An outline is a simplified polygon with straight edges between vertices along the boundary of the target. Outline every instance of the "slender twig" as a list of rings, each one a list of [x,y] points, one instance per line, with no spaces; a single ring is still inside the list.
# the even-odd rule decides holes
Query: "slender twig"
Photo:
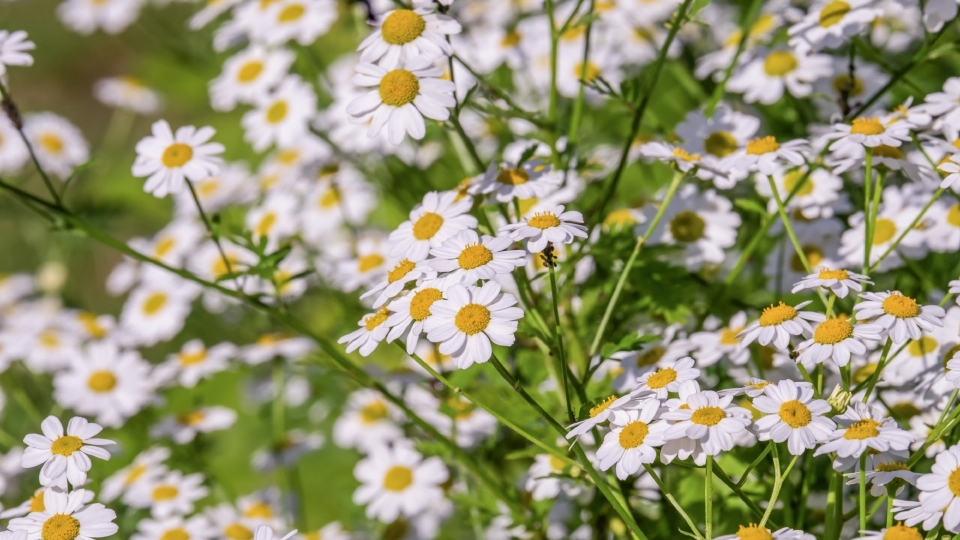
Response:
[[[0,98],[2,98],[3,108],[18,132],[27,149],[33,163],[36,169],[40,175],[46,187],[57,206],[62,206],[62,202],[60,196],[49,177],[39,162],[32,144],[23,129],[23,123],[16,105],[13,101],[8,90],[0,78]]]
[[[648,464],[642,464],[645,469],[658,486],[663,495],[685,521],[696,538],[700,539],[704,538],[688,514],[684,510],[652,467]]]

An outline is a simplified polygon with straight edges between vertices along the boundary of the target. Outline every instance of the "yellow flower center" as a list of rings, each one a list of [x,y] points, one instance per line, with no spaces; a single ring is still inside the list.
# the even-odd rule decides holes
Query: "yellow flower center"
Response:
[[[947,223],[955,227],[960,227],[960,203],[951,206],[947,214],[946,219]]]
[[[260,220],[254,232],[260,237],[268,236],[274,225],[276,224],[277,216],[274,212],[267,212]]]
[[[590,408],[589,414],[591,418],[594,418],[601,413],[607,409],[618,399],[616,395],[612,395],[607,398],[594,407]]]
[[[730,133],[726,131],[718,131],[710,134],[704,141],[704,147],[707,153],[719,157],[724,157],[733,153],[737,150],[738,146],[736,138]]]
[[[834,25],[840,22],[851,9],[851,7],[848,3],[841,0],[834,0],[828,4],[821,10],[819,20],[820,26],[826,28]]]
[[[154,248],[154,253],[157,258],[161,258],[165,256],[176,244],[175,239],[167,237],[159,240]]]
[[[856,384],[861,384],[867,381],[875,372],[879,365],[875,362],[871,362],[859,367],[852,372],[852,381]]]
[[[207,356],[205,347],[195,352],[183,352],[178,355],[178,359],[181,365],[187,366],[196,365],[204,362]]]
[[[798,428],[806,426],[811,423],[812,417],[809,408],[804,404],[797,400],[790,400],[781,404],[779,411],[779,415],[782,421],[793,428]]]
[[[880,145],[873,148],[873,155],[876,157],[882,157],[901,160],[905,159],[903,152],[899,148],[886,145]]]
[[[649,432],[648,426],[645,422],[639,421],[634,421],[627,424],[619,434],[619,443],[622,448],[627,449],[635,448],[641,445]]]
[[[855,76],[851,85],[849,74],[841,74],[833,79],[833,88],[838,93],[846,91],[852,97],[856,97],[863,93],[864,89],[863,81],[858,77]]]
[[[702,157],[698,154],[692,154],[681,148],[678,147],[673,149],[673,156],[685,161],[692,162],[698,162]]]
[[[193,426],[197,425],[205,419],[205,413],[201,410],[196,410],[194,411],[181,413],[177,415],[177,422],[186,426]]]
[[[659,369],[647,379],[647,384],[650,389],[661,389],[665,387],[676,380],[678,376],[676,370],[671,367],[668,367]]]
[[[853,120],[850,130],[850,134],[874,135],[878,135],[884,133],[885,129],[877,117],[861,117]]]
[[[818,278],[822,280],[832,279],[839,280],[845,280],[849,279],[849,275],[847,271],[842,269],[834,270],[824,268],[819,270]]]
[[[724,410],[717,406],[708,406],[697,409],[693,413],[691,419],[694,423],[702,425],[711,426],[717,425],[720,421],[726,417]]]
[[[603,224],[609,227],[617,226],[622,227],[631,226],[637,223],[630,209],[622,208],[609,213],[605,218]]]
[[[948,487],[955,497],[960,497],[960,467],[951,472],[948,478]]]
[[[846,320],[838,318],[826,320],[815,328],[813,338],[816,343],[823,344],[835,344],[839,343],[853,335],[853,326]]]
[[[288,111],[288,107],[286,101],[282,100],[278,100],[269,107],[266,113],[266,121],[271,124],[276,124],[282,121],[286,118]]]
[[[224,535],[232,540],[251,540],[254,536],[252,531],[247,527],[239,523],[233,523],[224,528]]]
[[[124,478],[124,484],[128,486],[132,484],[146,473],[148,469],[146,465],[140,464],[134,464],[126,474]]]
[[[38,490],[30,499],[30,503],[29,508],[30,512],[44,512],[45,508],[43,492],[42,490]]]
[[[375,314],[365,317],[364,320],[365,327],[367,331],[372,331],[387,320],[389,316],[389,313],[386,306],[382,306]]]
[[[904,471],[909,470],[909,467],[904,463],[896,461],[890,462],[880,463],[876,465],[875,470],[878,472],[887,472]]]
[[[848,440],[862,440],[879,436],[879,428],[881,424],[871,419],[863,419],[852,424],[844,431],[844,438]]]
[[[656,364],[661,359],[665,353],[665,349],[659,346],[655,346],[637,355],[636,364],[640,368]]]
[[[735,537],[739,540],[773,540],[773,536],[767,528],[755,524],[751,524],[746,527],[741,524]]]
[[[174,528],[166,531],[161,535],[160,540],[190,540],[190,535],[186,530],[182,528]]]
[[[387,105],[396,107],[400,107],[414,101],[418,94],[420,87],[418,78],[412,72],[402,69],[398,69],[389,72],[383,76],[379,85],[379,92],[382,102]]]
[[[458,257],[459,266],[463,269],[474,269],[493,261],[493,254],[487,247],[480,243],[472,244],[466,246]]]
[[[590,82],[590,81],[594,81],[600,76],[601,72],[600,68],[592,62],[588,61],[585,67],[582,62],[575,62],[573,74],[577,79],[581,79],[581,73],[582,75],[582,80]]]
[[[883,311],[888,314],[898,318],[910,318],[917,317],[921,311],[920,307],[915,300],[899,293],[893,293],[882,302]]]
[[[271,507],[268,503],[261,501],[255,503],[245,510],[244,515],[247,517],[262,519],[268,519],[273,517],[273,511]]]
[[[431,315],[430,309],[433,303],[441,299],[442,295],[441,290],[434,288],[427,288],[415,293],[410,303],[410,315],[416,321],[422,321]]]
[[[748,386],[758,390],[765,388],[771,384],[769,381],[761,380],[757,380],[752,382],[748,382],[745,386]]]
[[[551,467],[554,471],[559,472],[563,471],[567,464],[566,462],[560,459],[555,456],[551,455],[549,458],[549,462]]]
[[[894,237],[897,231],[897,227],[895,223],[889,219],[885,218],[878,218],[876,221],[873,233],[873,238],[872,245],[877,246],[891,241]]]
[[[883,540],[923,540],[923,535],[914,527],[910,527],[906,526],[899,522],[897,525],[887,528],[883,536]]]
[[[298,20],[305,14],[305,7],[301,4],[291,4],[286,7],[278,14],[277,21],[281,23],[290,23]]]
[[[187,163],[193,157],[193,150],[191,146],[183,143],[173,143],[165,149],[162,155],[161,160],[164,166],[168,168],[175,168],[180,167]]]
[[[796,57],[790,51],[774,51],[768,55],[764,62],[764,70],[766,74],[772,77],[782,77],[792,72],[797,68],[798,64]]]
[[[40,145],[51,154],[60,154],[63,150],[64,145],[62,139],[55,134],[49,133],[45,133],[39,139]]]
[[[388,283],[393,283],[401,279],[416,268],[416,264],[411,261],[404,259],[396,265],[393,269],[388,272]]]
[[[934,353],[937,349],[939,345],[936,339],[929,336],[923,336],[918,340],[911,340],[908,346],[908,351],[912,356],[921,357]]]
[[[916,405],[911,402],[902,402],[891,405],[890,408],[891,412],[896,416],[902,419],[908,420],[922,413],[922,412]]]
[[[803,245],[801,249],[805,256],[808,264],[812,267],[817,266],[823,258],[823,253],[818,246]],[[806,272],[806,267],[798,254],[794,252],[790,260],[791,269],[799,273]]]
[[[408,488],[413,483],[413,471],[407,466],[397,465],[390,468],[385,475],[383,481],[384,488],[390,491],[397,492],[401,492]]]
[[[83,444],[81,439],[75,436],[69,435],[64,435],[53,441],[51,447],[51,453],[54,454],[64,456],[69,456],[80,449]]]
[[[671,221],[670,230],[673,237],[676,241],[688,243],[694,242],[702,238],[705,230],[705,222],[695,211],[689,210],[680,211]]]
[[[797,311],[793,307],[786,305],[782,301],[776,306],[772,305],[764,309],[759,319],[760,326],[775,326],[787,321],[794,319],[797,315]]]
[[[491,319],[489,309],[483,305],[472,303],[461,307],[455,317],[455,324],[458,329],[468,335],[474,335],[486,329]]]
[[[383,402],[378,400],[370,403],[360,410],[361,421],[365,424],[373,424],[386,418],[388,414],[388,410],[386,404]]]
[[[329,189],[325,190],[320,198],[319,203],[320,208],[325,209],[329,209],[339,205],[341,199],[339,191],[336,187],[331,186]]]
[[[504,35],[504,36],[501,40],[501,47],[507,48],[514,47],[520,43],[522,36],[515,30],[508,30]]]
[[[499,171],[496,180],[497,182],[502,184],[515,186],[523,184],[529,181],[529,174],[522,169],[503,169]]]
[[[736,345],[740,343],[740,339],[736,336],[745,328],[741,327],[734,328],[730,327],[721,330],[720,335],[720,343],[724,345]]]
[[[419,14],[414,11],[406,9],[398,9],[391,13],[384,21],[381,30],[384,41],[392,45],[401,45],[412,42],[422,34],[426,27],[425,20]]]
[[[164,293],[156,292],[147,298],[147,299],[142,306],[142,310],[144,314],[150,316],[154,315],[164,307],[167,301],[167,297]]]
[[[413,235],[418,240],[429,240],[436,234],[443,224],[444,220],[442,216],[433,212],[427,212],[421,216],[413,226]]]
[[[112,372],[104,370],[92,372],[88,380],[88,387],[93,391],[99,393],[105,393],[110,391],[115,388],[117,381],[116,377]]]
[[[384,264],[385,260],[383,256],[377,253],[374,253],[363,256],[358,259],[358,269],[362,274],[378,268]]]
[[[74,540],[80,533],[80,522],[75,518],[66,514],[56,514],[44,520],[40,536],[41,540]]]
[[[179,491],[177,487],[173,485],[161,485],[153,489],[151,496],[154,501],[164,501],[172,499],[178,495]]]
[[[748,142],[746,149],[746,153],[750,155],[761,155],[777,151],[780,146],[774,136],[766,136],[764,137],[756,138]]]
[[[243,65],[237,72],[237,81],[243,83],[248,83],[256,79],[261,73],[264,67],[263,61],[255,60],[251,60]]]
[[[797,189],[795,196],[807,196],[814,192],[814,183],[804,171],[798,169],[787,173],[784,177],[784,187],[787,192],[792,192]],[[806,176],[806,179],[803,184],[798,189],[797,186]]]
[[[532,218],[528,220],[528,225],[543,230],[560,226],[561,222],[557,216],[549,212],[538,212]]]

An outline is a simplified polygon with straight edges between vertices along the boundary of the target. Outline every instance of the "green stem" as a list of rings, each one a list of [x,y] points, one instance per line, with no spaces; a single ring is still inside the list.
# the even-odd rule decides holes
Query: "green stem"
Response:
[[[31,142],[28,138],[23,130],[22,121],[15,121],[14,124],[29,153],[31,160],[42,179],[54,202],[58,206],[62,206],[62,201],[58,192],[54,189],[53,184],[49,177],[40,164]],[[16,111],[16,106],[12,100],[7,89],[0,79],[0,96],[5,104],[9,104],[9,107]]]
[[[744,471],[741,475],[741,479],[737,482],[737,486],[742,487],[746,482],[748,478],[749,473],[764,459],[771,449],[768,444],[764,449],[758,456]]]
[[[590,16],[586,29],[584,47],[580,72],[579,76],[580,82],[578,94],[574,104],[573,111],[568,131],[568,151],[571,158],[579,140],[579,130],[585,103],[585,94],[586,86],[584,82],[586,78],[589,62],[589,55],[593,18]],[[595,0],[590,0],[589,10],[587,16],[593,13],[595,6]]]
[[[573,424],[576,420],[573,410],[570,397],[568,377],[569,368],[564,348],[561,322],[558,303],[559,296],[554,266],[554,262],[548,262],[550,283],[551,283],[553,309],[555,322],[554,329],[554,336],[560,359],[563,393],[568,415],[569,422]]]
[[[876,220],[876,208],[872,208],[871,199],[871,186],[873,169],[872,164],[872,153],[873,149],[870,147],[865,147],[865,176],[864,183],[865,189],[864,212],[865,235],[864,258],[861,274],[867,274],[870,264],[870,257],[873,238],[873,230]]]
[[[642,464],[646,471],[657,484],[663,495],[685,521],[694,535],[699,539],[705,538],[700,533],[698,529],[692,520],[675,498],[661,479],[656,473],[654,469],[648,464]]]
[[[889,336],[884,345],[876,370],[872,373],[865,393],[862,400],[863,403],[867,403],[879,379],[881,373],[885,366],[886,362],[892,343],[891,339]]]
[[[741,36],[734,55],[730,63],[725,70],[723,79],[715,88],[710,100],[705,110],[706,116],[711,117],[717,105],[724,95],[725,88],[736,67],[750,37],[751,28],[758,18],[762,0],[751,0],[749,7],[742,18],[740,26]]]
[[[712,484],[714,457],[708,454],[706,463],[704,496],[705,512],[705,520],[706,540],[712,540],[713,528],[713,488]]]
[[[860,456],[859,487],[859,506],[860,530],[867,530],[866,496],[866,463],[867,453],[865,452]]]
[[[903,231],[879,258],[868,268],[868,272],[873,272],[901,243],[907,234],[914,230],[917,225],[922,219],[931,206],[938,200],[945,191],[943,188],[938,188],[930,199],[910,224]]]
[[[188,179],[185,180],[199,214],[221,257],[228,274],[232,274],[232,269],[230,260],[227,256],[221,244],[218,231],[215,231],[211,223],[202,207],[192,181]]]

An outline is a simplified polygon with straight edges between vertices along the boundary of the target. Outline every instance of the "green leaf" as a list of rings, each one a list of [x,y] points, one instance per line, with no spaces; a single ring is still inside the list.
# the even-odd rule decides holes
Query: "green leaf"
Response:
[[[752,199],[739,198],[734,200],[734,205],[742,210],[753,213],[765,216],[768,213],[765,207],[756,201]]]

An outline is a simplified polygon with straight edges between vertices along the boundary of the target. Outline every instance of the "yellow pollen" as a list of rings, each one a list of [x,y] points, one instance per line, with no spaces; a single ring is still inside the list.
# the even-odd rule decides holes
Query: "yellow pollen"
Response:
[[[359,272],[366,273],[376,269],[380,267],[384,264],[385,260],[383,256],[377,253],[373,253],[359,258],[357,263]]]
[[[181,365],[187,366],[196,365],[204,362],[207,356],[205,347],[195,352],[183,352],[178,355],[178,359]]]
[[[887,472],[904,471],[909,470],[909,467],[904,463],[896,461],[891,462],[881,463],[876,465],[875,470],[878,472]]]
[[[849,74],[841,74],[833,79],[833,87],[836,92],[840,93],[846,91],[852,97],[856,97],[862,94],[864,90],[863,81],[858,77],[854,77],[852,85],[850,82]]]
[[[619,435],[619,443],[622,448],[627,449],[635,448],[643,444],[645,438],[649,432],[649,427],[645,422],[639,421],[634,421],[627,424],[622,430]]]
[[[61,343],[56,333],[52,331],[45,331],[39,336],[39,340],[42,345],[47,348],[53,348],[57,347]]]
[[[948,487],[955,497],[960,497],[960,467],[951,472],[948,478]]]
[[[403,106],[414,101],[419,93],[420,86],[418,78],[410,71],[402,69],[398,69],[389,72],[383,76],[379,85],[379,94],[383,103],[390,106],[399,107]]]
[[[50,450],[52,454],[64,456],[71,456],[74,452],[79,451],[83,444],[81,439],[75,436],[69,435],[64,435],[53,441]]]
[[[161,258],[165,256],[176,244],[175,239],[168,237],[162,239],[158,242],[154,248],[154,253],[157,258]]]
[[[332,185],[329,189],[325,190],[319,201],[319,207],[323,209],[329,209],[339,205],[341,199],[339,190]]]
[[[772,384],[768,381],[762,380],[757,380],[753,382],[749,382],[744,386],[749,386],[755,389],[759,390],[764,388]]]
[[[193,426],[197,425],[204,420],[205,416],[204,412],[201,409],[189,412],[181,413],[177,415],[177,422],[186,426]]]
[[[140,464],[134,464],[124,478],[124,484],[128,486],[132,484],[146,473],[148,469],[146,465]]]
[[[434,288],[427,288],[415,293],[410,303],[410,315],[416,321],[422,321],[431,315],[430,309],[433,303],[441,299],[442,295],[441,290]]]
[[[178,495],[179,491],[177,487],[173,485],[162,485],[153,489],[151,496],[154,501],[163,501],[173,499]]]
[[[480,243],[475,244],[470,244],[466,246],[458,257],[458,261],[460,268],[469,270],[477,268],[486,264],[493,260],[493,254],[487,247]]]
[[[895,292],[886,298],[882,303],[883,312],[898,318],[910,318],[917,317],[921,311],[920,307],[914,299]]]
[[[393,283],[401,279],[416,268],[416,264],[411,261],[404,259],[396,265],[393,269],[388,272],[388,283]]]
[[[853,120],[850,130],[850,134],[873,135],[878,135],[884,133],[885,129],[877,117],[861,117]]]
[[[823,253],[821,249],[815,246],[803,245],[801,248],[807,260],[807,263],[812,267],[817,266],[823,259]],[[799,273],[805,273],[807,268],[803,263],[803,262],[795,251],[791,257],[790,264],[792,270]]]
[[[876,371],[879,365],[875,362],[870,362],[859,367],[853,371],[851,380],[856,384],[861,384],[869,380]]]
[[[420,217],[413,226],[413,235],[418,240],[429,240],[435,235],[444,223],[444,218],[439,214],[432,212],[427,212]]]
[[[947,223],[955,227],[960,227],[960,203],[951,206],[947,214],[946,219]]]
[[[776,306],[772,305],[764,309],[759,319],[760,326],[775,326],[787,321],[794,319],[797,315],[797,311],[793,307],[786,305],[782,301]]]
[[[848,3],[841,0],[834,0],[822,8],[819,18],[819,26],[826,28],[832,26],[840,22],[851,9],[851,7]]]
[[[936,339],[929,336],[923,336],[918,340],[911,340],[908,346],[908,350],[909,354],[915,357],[922,357],[936,352],[939,345]]]
[[[681,148],[678,147],[673,149],[673,156],[677,157],[684,161],[693,162],[698,162],[702,157],[698,154],[692,154]]]
[[[761,155],[777,151],[780,146],[774,136],[766,136],[764,137],[756,138],[748,142],[746,149],[746,153],[750,155]]]
[[[729,327],[721,330],[720,335],[720,343],[723,345],[736,345],[740,343],[740,339],[736,336],[745,328],[743,327],[739,327],[735,328]]]
[[[904,420],[908,420],[922,413],[922,412],[916,405],[911,402],[900,402],[890,406],[890,411],[896,416]]]
[[[736,537],[739,540],[773,540],[773,536],[767,528],[755,524],[751,524],[748,526],[741,525],[738,530]]]
[[[766,74],[772,77],[782,77],[792,72],[797,68],[798,64],[796,57],[790,51],[774,51],[768,55],[764,62],[764,70]]]
[[[655,346],[637,355],[636,362],[636,366],[640,368],[656,364],[665,354],[665,349],[659,346]]]
[[[784,175],[784,189],[788,192],[792,192],[796,189],[796,196],[807,196],[813,193],[815,187],[811,178],[803,171],[798,169],[790,172]],[[803,184],[797,189],[797,185],[806,178]]]
[[[39,141],[41,146],[50,153],[55,154],[60,154],[63,150],[64,145],[62,139],[56,135],[51,133],[47,133],[40,136]]]
[[[183,143],[173,143],[165,149],[162,155],[161,160],[164,166],[168,168],[176,168],[184,165],[191,160],[193,153],[192,147]]]
[[[806,426],[811,423],[812,417],[809,408],[804,404],[797,400],[790,400],[781,404],[779,411],[779,415],[782,421],[793,428],[798,428]]]
[[[813,338],[816,343],[823,344],[835,344],[839,343],[853,335],[853,326],[846,320],[838,318],[826,320],[815,328]]]
[[[372,402],[361,409],[360,414],[361,421],[365,424],[373,424],[388,417],[388,410],[386,404],[380,400]]]
[[[677,380],[678,374],[672,367],[668,367],[659,369],[653,374],[648,377],[647,382],[647,386],[652,389],[660,389],[665,388],[669,384]]]
[[[851,424],[845,431],[843,437],[848,440],[862,440],[879,436],[879,429],[881,424],[871,419],[864,419]]]
[[[590,418],[594,418],[607,409],[618,399],[616,395],[612,395],[607,398],[594,407],[591,408],[589,412]]]
[[[471,303],[460,308],[455,317],[455,324],[458,329],[468,335],[474,335],[486,329],[491,319],[489,308],[479,304]]]
[[[105,370],[92,372],[88,380],[88,387],[93,391],[99,393],[105,393],[114,389],[117,383],[117,379],[113,373]]]
[[[603,222],[607,227],[622,227],[631,226],[636,224],[636,220],[630,209],[625,208],[621,208],[610,213],[606,216]]]
[[[738,146],[737,140],[731,133],[724,131],[718,131],[710,134],[704,141],[704,147],[707,153],[719,157],[724,157],[733,153],[737,150]]]
[[[711,426],[716,425],[727,416],[724,410],[717,406],[707,406],[698,409],[693,412],[691,419],[694,423],[702,425]]]
[[[80,522],[72,516],[58,513],[48,518],[44,521],[40,535],[41,540],[74,540],[80,533]]]
[[[401,492],[408,488],[413,483],[413,471],[407,466],[397,465],[390,468],[385,475],[383,481],[384,488],[390,491],[397,492]]]
[[[894,237],[897,231],[897,226],[892,220],[885,218],[878,218],[876,221],[873,233],[873,238],[872,245],[877,246],[891,241]]]
[[[30,512],[44,512],[45,510],[44,498],[42,490],[38,490],[30,499],[30,507],[29,505]]]
[[[683,210],[674,216],[670,224],[670,228],[671,234],[676,241],[687,243],[691,243],[696,241],[703,237],[706,225],[705,221],[694,211],[690,210]]]
[[[301,4],[291,4],[286,7],[278,14],[277,21],[281,23],[290,23],[298,20],[305,14],[305,7]]]
[[[282,121],[286,118],[288,111],[288,106],[285,100],[278,100],[269,107],[266,113],[266,121],[271,124],[276,124]]]
[[[85,329],[90,335],[92,337],[97,339],[102,338],[107,335],[107,330],[101,325],[99,323],[95,314],[91,313],[81,313],[78,317],[79,322],[83,325]]]
[[[560,226],[561,222],[557,216],[549,212],[538,212],[533,217],[528,220],[528,225],[543,230]]]
[[[502,184],[515,186],[523,184],[529,181],[529,174],[522,169],[503,169],[499,171],[496,180],[497,182]]]
[[[392,45],[402,45],[412,42],[422,34],[426,27],[426,23],[422,16],[414,11],[406,9],[398,9],[391,13],[384,21],[381,28],[381,31],[384,41]]]
[[[849,275],[847,271],[842,269],[834,270],[823,268],[819,270],[818,279],[825,280],[831,279],[840,280],[845,280],[849,279]]]
[[[511,48],[516,46],[520,43],[522,36],[515,30],[508,30],[504,35],[504,36],[501,40],[501,47],[507,48]]]
[[[268,236],[276,222],[278,216],[273,212],[268,212],[262,217],[257,225],[255,232],[256,232],[257,236],[262,237]]]
[[[160,540],[190,540],[190,535],[186,530],[182,528],[174,528],[166,531],[161,535]]]
[[[601,72],[600,68],[592,62],[588,61],[585,67],[582,62],[579,62],[574,65],[574,76],[580,79],[582,73],[582,80],[590,82],[590,81],[594,81],[600,76]]]
[[[224,528],[224,535],[231,540],[251,540],[254,536],[252,531],[247,527],[239,523],[233,523]]]
[[[904,154],[899,148],[886,145],[880,145],[873,148],[873,153],[874,157],[882,157],[900,160],[904,160],[905,158]]]
[[[364,324],[367,331],[372,331],[387,320],[389,316],[389,313],[386,306],[382,306],[375,314],[364,317]]]
[[[161,310],[166,305],[167,297],[164,293],[158,292],[148,297],[142,306],[142,310],[145,315],[152,316]]]
[[[911,527],[898,523],[897,525],[887,528],[883,536],[882,540],[923,540],[923,535],[918,531],[916,527]]]
[[[273,517],[273,511],[271,507],[268,503],[259,500],[244,511],[244,515],[247,517],[263,519],[267,519]]]
[[[243,65],[237,72],[237,80],[242,83],[248,83],[256,79],[261,73],[264,66],[263,62],[256,60],[251,60]]]
[[[567,465],[567,463],[560,459],[555,456],[551,455],[549,458],[549,462],[551,467],[554,471],[560,472],[564,470]]]

